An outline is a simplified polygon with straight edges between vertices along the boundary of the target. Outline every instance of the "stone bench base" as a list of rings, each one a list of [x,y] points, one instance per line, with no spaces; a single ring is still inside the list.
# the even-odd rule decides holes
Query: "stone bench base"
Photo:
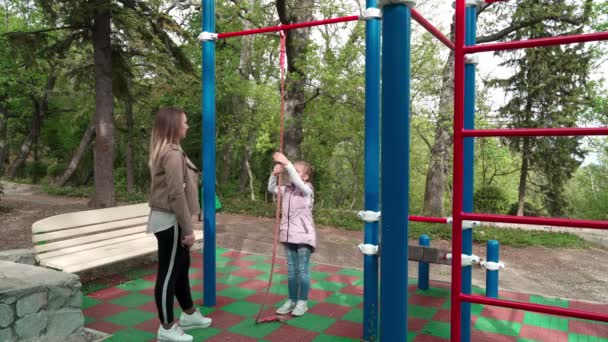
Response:
[[[84,317],[81,309],[82,301],[81,284],[78,276],[49,269],[6,261],[0,261],[0,341],[36,341],[63,342],[81,334],[84,324]]]

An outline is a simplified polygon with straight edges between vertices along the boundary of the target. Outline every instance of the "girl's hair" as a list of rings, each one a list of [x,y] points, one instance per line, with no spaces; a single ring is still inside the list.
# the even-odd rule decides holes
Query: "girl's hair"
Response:
[[[297,165],[301,165],[304,169],[305,174],[309,175],[308,176],[308,180],[307,181],[308,183],[312,183],[313,181],[313,175],[314,171],[312,166],[307,162],[302,160],[297,160],[299,161],[293,162],[294,166]]]
[[[162,149],[168,144],[173,143],[178,143],[178,138],[181,116],[186,113],[181,108],[173,107],[165,107],[160,109],[156,112],[150,141],[149,158],[148,164],[151,169],[156,162]]]

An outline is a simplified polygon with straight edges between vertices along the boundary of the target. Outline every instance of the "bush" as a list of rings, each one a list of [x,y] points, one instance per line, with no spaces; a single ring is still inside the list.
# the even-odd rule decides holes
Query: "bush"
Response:
[[[61,176],[66,169],[67,168],[66,164],[62,163],[54,162],[48,166],[46,172],[48,176],[55,178]]]
[[[538,208],[532,204],[528,202],[524,202],[524,216],[542,216],[542,210]],[[517,215],[518,203],[516,202],[512,203],[509,209],[508,215]]]
[[[39,179],[40,179],[46,176],[47,170],[47,165],[43,162],[34,162],[26,161],[25,164],[24,168],[25,176],[28,178],[34,178],[34,174]]]
[[[474,212],[497,214],[503,214],[507,211],[509,204],[507,197],[505,193],[500,187],[494,186],[483,186],[475,192],[474,197]]]

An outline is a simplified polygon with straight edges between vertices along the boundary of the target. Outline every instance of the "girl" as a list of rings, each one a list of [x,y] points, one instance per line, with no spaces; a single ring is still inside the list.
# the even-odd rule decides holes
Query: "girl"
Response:
[[[277,152],[272,156],[276,164],[268,183],[268,191],[276,194],[279,190],[277,186],[277,176],[286,168],[291,181],[290,185],[281,187],[282,195],[282,215],[279,236],[280,241],[284,243],[288,269],[288,287],[289,299],[277,310],[277,314],[286,314],[290,313],[294,316],[301,316],[308,310],[307,302],[310,285],[310,257],[316,246],[316,234],[312,212],[314,199],[313,188],[311,184],[313,171],[311,166],[303,161],[298,161],[292,164],[283,154]]]
[[[151,186],[149,204],[151,208],[147,232],[155,234],[158,244],[158,269],[155,287],[155,300],[161,325],[158,330],[158,341],[178,341],[189,342],[193,340],[192,336],[185,334],[183,330],[209,327],[212,320],[205,317],[194,307],[189,285],[190,249],[195,240],[193,232],[193,216],[197,216],[200,210],[197,189],[198,171],[182,150],[180,144],[188,131],[187,117],[184,111],[178,108],[169,107],[159,109],[156,114],[151,137],[149,164],[151,172]],[[179,320],[179,325],[174,321],[173,312],[174,295],[176,297],[183,311]]]

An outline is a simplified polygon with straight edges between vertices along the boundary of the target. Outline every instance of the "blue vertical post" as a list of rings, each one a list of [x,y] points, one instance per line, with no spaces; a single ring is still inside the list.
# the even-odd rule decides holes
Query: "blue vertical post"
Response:
[[[499,270],[489,270],[489,268],[486,272],[486,297],[497,298],[498,296]],[[487,243],[487,261],[497,263],[499,262],[499,242],[495,240],[489,240]]]
[[[215,117],[215,44],[213,40],[202,42],[202,78],[203,82],[202,101],[202,159],[203,181],[203,223],[204,233],[203,256],[203,297],[205,306],[214,306],[216,302],[216,253],[215,249],[216,237],[215,183],[216,151],[215,132],[216,128]],[[215,33],[215,9],[214,0],[203,0],[202,15],[202,31]]]
[[[429,282],[430,274],[429,263],[420,261],[418,267],[418,288],[426,291],[429,287]],[[419,245],[425,247],[430,247],[430,236],[424,234],[419,237]]]
[[[380,115],[380,19],[370,19],[366,23],[366,33],[365,116],[365,164],[364,177],[365,186],[364,205],[366,211],[379,211],[379,183],[380,127],[379,123]],[[378,328],[378,255],[364,255],[364,298],[363,337],[364,341],[377,340]],[[364,229],[364,244],[378,245],[378,222],[366,222]],[[367,0],[366,8],[376,8],[376,0]]]
[[[408,329],[407,320],[408,254],[408,241],[409,145],[410,87],[410,65],[411,11],[409,6],[413,5],[412,1],[381,0],[382,14],[382,85],[381,106],[382,110],[381,125],[381,185],[381,200],[382,206],[380,282],[380,338],[389,341],[406,341]]]
[[[463,176],[463,212],[473,212],[474,165],[474,138],[464,138],[464,145]],[[465,78],[464,121],[464,129],[473,129],[475,118],[475,64],[467,62],[465,66]],[[475,45],[476,39],[476,17],[477,9],[475,0],[466,0],[466,27],[465,46]],[[468,342],[471,338],[471,304],[464,301],[461,305],[461,341]],[[473,243],[473,228],[471,223],[463,224],[463,231],[462,242],[463,254],[472,255],[473,251],[472,247]],[[461,288],[463,294],[471,294],[472,288],[472,266],[463,266]]]

